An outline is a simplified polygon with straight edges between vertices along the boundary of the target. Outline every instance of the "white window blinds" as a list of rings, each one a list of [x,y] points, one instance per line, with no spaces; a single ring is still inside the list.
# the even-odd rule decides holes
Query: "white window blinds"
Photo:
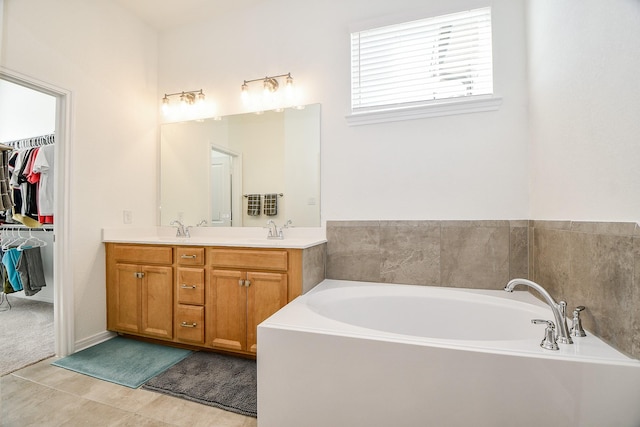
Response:
[[[493,94],[491,32],[491,8],[483,8],[351,33],[352,112],[356,113],[422,105],[435,100]]]

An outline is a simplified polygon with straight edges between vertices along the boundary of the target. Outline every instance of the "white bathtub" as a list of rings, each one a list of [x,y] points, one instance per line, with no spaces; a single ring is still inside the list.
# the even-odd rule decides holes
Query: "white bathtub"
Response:
[[[258,427],[290,427],[511,426],[640,426],[640,362],[622,355],[591,334],[555,351],[539,348],[545,326],[530,324],[533,318],[553,320],[552,312],[541,302],[526,292],[484,291],[326,280],[310,292],[298,298],[258,326]]]

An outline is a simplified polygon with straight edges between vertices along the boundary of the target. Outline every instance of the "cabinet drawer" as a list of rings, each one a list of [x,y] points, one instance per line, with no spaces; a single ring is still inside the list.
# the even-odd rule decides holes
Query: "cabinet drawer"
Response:
[[[204,265],[205,259],[205,252],[204,248],[198,247],[177,247],[177,262],[181,265]]]
[[[205,339],[204,330],[204,307],[200,306],[184,305],[178,305],[176,312],[176,337],[179,341],[192,343],[203,344]]]
[[[205,273],[204,268],[178,268],[177,281],[177,288],[178,304],[185,304],[204,305]]]
[[[173,264],[173,248],[169,246],[156,246],[134,245],[128,245],[114,244],[111,248],[114,259],[118,262],[153,264]]]
[[[288,255],[287,251],[281,250],[263,250],[241,249],[236,250],[226,249],[209,249],[208,258],[211,266],[247,269],[259,269],[283,271],[287,271],[288,267]]]

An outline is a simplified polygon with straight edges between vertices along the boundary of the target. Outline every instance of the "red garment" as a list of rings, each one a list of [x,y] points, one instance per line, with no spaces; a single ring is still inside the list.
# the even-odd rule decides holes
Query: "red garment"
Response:
[[[44,216],[38,215],[38,221],[42,224],[52,224],[54,223],[53,219],[53,215],[48,215]]]
[[[34,184],[40,181],[40,172],[33,172],[33,166],[34,160],[39,150],[39,146],[30,152],[24,172],[24,176],[25,176],[28,183]]]

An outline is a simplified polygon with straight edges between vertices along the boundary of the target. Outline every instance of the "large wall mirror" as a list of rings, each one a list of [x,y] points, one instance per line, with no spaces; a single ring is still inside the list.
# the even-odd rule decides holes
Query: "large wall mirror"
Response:
[[[266,112],[260,114],[252,113],[161,125],[160,145],[160,225],[169,225],[172,220],[179,220],[185,224],[228,227],[253,226],[264,227],[269,219],[283,226],[289,219],[295,227],[320,227],[320,104],[313,104],[302,107]]]

